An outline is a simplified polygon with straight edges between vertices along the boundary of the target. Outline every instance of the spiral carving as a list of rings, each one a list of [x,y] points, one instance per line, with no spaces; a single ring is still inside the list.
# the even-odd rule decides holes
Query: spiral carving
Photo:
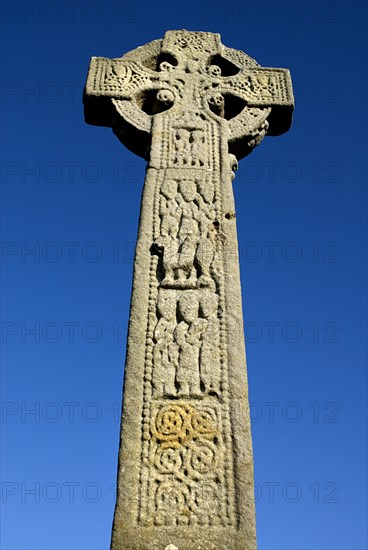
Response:
[[[218,433],[211,415],[206,411],[199,411],[187,403],[182,402],[180,403],[171,403],[162,407],[157,414],[152,426],[152,433],[163,449],[170,447],[173,448],[180,448],[190,441],[201,436],[215,437]]]
[[[200,441],[191,442],[187,455],[187,466],[189,471],[191,471],[193,478],[198,479],[196,478],[207,476],[216,470],[218,463],[218,454],[216,446],[212,441],[206,440],[198,440]]]
[[[182,460],[179,449],[167,448],[162,448],[157,451],[155,459],[155,464],[158,470],[164,473],[174,473],[179,472],[182,465]]]

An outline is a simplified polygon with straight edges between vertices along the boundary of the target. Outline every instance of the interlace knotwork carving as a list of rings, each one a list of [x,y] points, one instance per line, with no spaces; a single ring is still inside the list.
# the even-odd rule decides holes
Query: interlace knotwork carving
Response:
[[[167,403],[158,402],[154,409],[151,429],[150,454],[152,466],[148,491],[152,498],[153,518],[149,517],[142,511],[142,522],[148,525],[152,519],[154,524],[167,526],[184,525],[222,525],[228,522],[222,515],[220,499],[225,489],[223,476],[224,448],[220,428],[220,417],[218,404],[199,404],[192,405],[187,400]]]

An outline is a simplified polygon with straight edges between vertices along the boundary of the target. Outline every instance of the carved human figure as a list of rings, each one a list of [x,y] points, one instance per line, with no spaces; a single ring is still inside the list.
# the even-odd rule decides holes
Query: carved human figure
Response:
[[[165,276],[161,286],[169,286],[173,284],[174,280],[174,270],[177,266],[178,260],[178,244],[177,237],[181,212],[176,199],[177,193],[177,181],[170,179],[165,179],[161,187],[160,210],[159,209],[161,221],[160,228],[160,237],[156,240],[156,244],[162,252],[162,259]]]
[[[215,254],[216,242],[217,235],[216,234],[216,230],[213,225],[207,222],[201,232],[201,234],[196,252],[196,262],[200,276],[199,276],[197,284],[200,287],[210,287],[214,288],[215,283],[211,275],[211,268]]]
[[[175,340],[179,348],[179,361],[176,379],[178,387],[178,395],[185,397],[197,397],[201,395],[200,386],[199,361],[199,356],[201,344],[201,334],[203,330],[203,325],[198,318],[199,303],[199,299],[197,291],[186,291],[181,293],[178,303],[178,313],[182,319],[177,326],[174,334]]]
[[[191,286],[196,286],[196,270],[194,266],[194,260],[199,237],[199,227],[198,223],[199,215],[199,210],[197,205],[193,202],[197,194],[195,181],[187,179],[179,181],[179,191],[178,200],[181,211],[181,216],[178,235],[179,239],[179,251],[177,275],[179,283],[186,283]]]
[[[200,196],[202,197],[206,204],[207,205],[212,205],[214,202],[215,194],[215,190],[213,180],[212,178],[202,178],[198,181],[197,185]]]
[[[191,166],[203,166],[204,164],[203,157],[203,153],[201,154],[203,146],[204,140],[204,135],[202,130],[192,130],[189,138],[191,149]]]
[[[165,179],[161,187],[160,213],[161,221],[161,229],[160,227],[161,236],[176,239],[179,225],[179,221],[178,204],[176,200],[177,190],[177,184],[176,180],[169,179]]]
[[[220,397],[220,385],[221,373],[219,349],[220,349],[218,311],[218,297],[212,290],[207,290],[203,292],[200,303],[200,312],[206,323],[205,322],[202,338],[202,343],[200,353],[200,374],[202,386],[206,394],[213,394]]]
[[[182,128],[178,128],[175,132],[175,164],[184,165],[189,165],[190,157],[189,130]]]
[[[157,312],[159,320],[155,328],[153,337],[155,343],[153,355],[153,397],[176,396],[175,381],[176,370],[178,365],[178,347],[174,339],[174,332],[176,325],[176,298],[175,291],[164,289],[160,289],[157,302]]]
[[[214,287],[214,281],[211,275],[210,270],[214,257],[216,246],[217,233],[214,225],[215,217],[215,209],[205,202],[202,197],[202,193],[198,193],[196,199],[199,207],[198,210],[198,216],[200,232],[200,235],[195,257],[198,270],[199,278],[197,283],[199,287],[204,287],[209,286]],[[207,199],[214,196],[213,189],[208,192],[203,189],[205,186],[203,185],[201,190],[205,195]]]

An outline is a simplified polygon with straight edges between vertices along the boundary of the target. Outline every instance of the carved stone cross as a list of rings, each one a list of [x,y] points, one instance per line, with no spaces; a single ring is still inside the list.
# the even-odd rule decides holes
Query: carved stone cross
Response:
[[[248,154],[267,135],[278,135],[290,129],[294,100],[288,69],[263,68],[243,52],[223,46],[217,33],[181,31],[168,31],[163,38],[142,46],[118,59],[92,57],[84,95],[85,117],[88,123],[112,127],[116,135],[130,150],[146,159],[148,164],[143,194],[134,271],[125,377],[117,498],[111,548],[115,550],[242,550],[256,548],[254,503],[253,466],[235,215],[232,186],[237,160]]]

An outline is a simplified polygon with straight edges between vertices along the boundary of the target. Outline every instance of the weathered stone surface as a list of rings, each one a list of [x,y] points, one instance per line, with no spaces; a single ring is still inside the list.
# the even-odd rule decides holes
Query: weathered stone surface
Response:
[[[142,46],[118,59],[92,58],[84,95],[86,122],[110,126],[125,145],[148,161],[136,251],[125,377],[117,498],[112,539],[112,550],[243,550],[256,548],[253,482],[253,467],[235,215],[232,182],[238,159],[248,154],[267,135],[278,135],[290,128],[293,105],[291,82],[288,70],[263,68],[243,52],[224,47],[216,33],[181,31],[168,31],[164,38]]]

